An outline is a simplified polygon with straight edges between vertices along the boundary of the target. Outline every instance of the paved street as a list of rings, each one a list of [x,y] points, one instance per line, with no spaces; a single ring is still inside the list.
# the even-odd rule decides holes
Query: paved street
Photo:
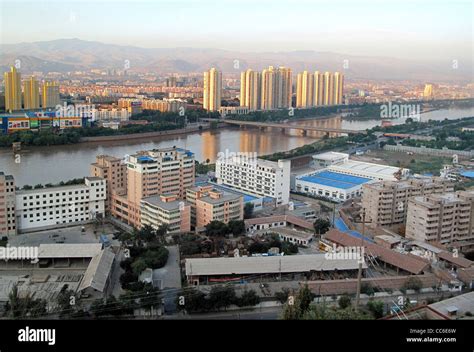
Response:
[[[195,314],[189,315],[181,314],[177,314],[170,316],[164,316],[163,319],[178,320],[277,320],[281,313],[283,307],[260,308],[248,311],[226,311],[214,313],[204,314]]]
[[[181,275],[179,263],[179,251],[178,246],[168,246],[169,254],[168,261],[164,267],[153,271],[153,283],[163,291],[165,298],[164,297],[165,312],[170,313],[176,310],[175,304],[176,294],[181,288]]]

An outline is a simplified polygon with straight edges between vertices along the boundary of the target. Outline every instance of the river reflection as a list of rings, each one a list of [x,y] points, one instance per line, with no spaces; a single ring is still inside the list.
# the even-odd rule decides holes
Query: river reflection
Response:
[[[143,140],[119,141],[100,143],[92,143],[63,146],[39,147],[27,147],[20,153],[20,162],[16,163],[12,151],[8,149],[0,149],[0,171],[14,175],[17,185],[54,183],[74,178],[88,176],[90,163],[94,162],[96,155],[105,154],[120,157],[142,150],[174,146],[186,148],[194,152],[197,160],[214,162],[219,152],[256,152],[261,155],[284,151],[299,147],[312,142],[322,137],[325,133],[309,131],[305,134],[300,130],[290,129],[283,132],[279,129],[268,129],[261,131],[256,128],[239,129],[235,128],[230,128],[212,131]],[[343,120],[339,117],[333,118],[290,122],[291,124],[360,130],[380,125],[381,120],[352,121]],[[470,116],[474,116],[474,109],[454,109],[433,111],[422,115],[422,120],[434,119],[441,120],[445,118],[454,119]],[[394,124],[403,123],[404,119],[391,120]]]

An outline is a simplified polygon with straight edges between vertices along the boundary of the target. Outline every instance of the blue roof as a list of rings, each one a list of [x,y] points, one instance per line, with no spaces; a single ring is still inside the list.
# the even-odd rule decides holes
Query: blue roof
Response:
[[[154,159],[148,156],[140,156],[136,159],[141,162],[145,161],[149,161],[153,162],[154,160]]]
[[[253,201],[257,199],[258,198],[251,195],[245,194],[244,195],[243,199],[245,203],[246,202],[250,202]]]
[[[460,173],[460,175],[464,177],[470,178],[474,178],[474,170],[467,170]]]
[[[367,237],[363,236],[362,235],[362,234],[356,231],[352,230],[350,230],[343,220],[341,219],[343,218],[340,218],[336,219],[334,224],[335,228],[342,232],[344,232],[352,236],[361,239],[362,237],[366,241],[373,243],[373,240]]]
[[[351,188],[371,181],[372,179],[338,173],[330,171],[323,171],[310,176],[301,177],[298,179],[305,181],[317,184],[319,184],[336,188],[345,189]]]

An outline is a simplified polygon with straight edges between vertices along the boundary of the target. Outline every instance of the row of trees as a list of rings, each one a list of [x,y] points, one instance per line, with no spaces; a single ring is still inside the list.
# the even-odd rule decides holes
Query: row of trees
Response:
[[[182,290],[176,299],[176,303],[178,310],[187,312],[188,313],[193,313],[214,311],[218,311],[225,309],[234,304],[240,307],[252,307],[260,303],[260,298],[254,290],[246,290],[238,297],[233,286],[219,286],[213,286],[208,295],[194,288],[187,288]]]
[[[56,184],[48,183],[44,185],[42,184],[37,184],[33,186],[29,185],[25,185],[21,188],[24,190],[38,189],[55,187],[59,186],[74,185],[83,184],[84,182],[84,178],[76,178],[66,181],[62,181]]]
[[[384,313],[384,304],[382,301],[370,300],[365,307],[357,310],[353,308],[351,297],[347,295],[342,295],[339,299],[336,305],[329,305],[325,302],[318,304],[312,304],[315,297],[306,284],[295,295],[291,294],[289,290],[282,291],[277,294],[277,299],[285,303],[281,317],[284,320],[358,320],[377,319],[383,317]]]
[[[206,225],[206,235],[210,237],[225,237],[231,234],[234,236],[239,236],[245,233],[245,225],[244,221],[240,220],[230,220],[227,224],[220,221],[215,220],[210,222],[210,223]]]

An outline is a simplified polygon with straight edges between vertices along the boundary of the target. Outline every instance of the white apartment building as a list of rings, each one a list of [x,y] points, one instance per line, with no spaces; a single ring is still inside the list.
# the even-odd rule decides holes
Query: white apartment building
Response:
[[[275,199],[276,205],[281,205],[288,204],[290,191],[290,172],[291,160],[278,160],[278,162],[274,162],[256,158],[250,159],[244,156],[238,155],[223,159],[216,160],[216,173],[217,183],[226,185],[245,193],[261,197],[270,197]]]
[[[104,216],[105,208],[105,201],[107,196],[106,185],[106,180],[98,177],[86,177],[84,184],[62,186],[28,190],[21,190],[16,192],[16,222],[18,231],[26,231],[38,228],[45,228],[64,224],[80,222],[86,222],[92,220],[98,216]]]
[[[114,109],[92,109],[91,113],[91,117],[93,121],[109,121],[113,120],[124,121],[128,121],[130,118],[131,114],[126,108],[118,109]]]

